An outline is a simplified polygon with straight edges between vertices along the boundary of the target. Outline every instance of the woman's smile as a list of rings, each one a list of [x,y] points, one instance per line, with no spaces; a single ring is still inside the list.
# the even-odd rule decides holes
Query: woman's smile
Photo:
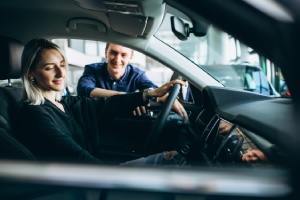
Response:
[[[63,84],[64,83],[64,79],[57,79],[53,81],[54,84],[59,85]]]

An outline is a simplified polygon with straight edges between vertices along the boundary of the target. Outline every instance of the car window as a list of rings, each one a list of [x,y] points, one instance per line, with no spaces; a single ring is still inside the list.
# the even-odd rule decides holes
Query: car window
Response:
[[[20,79],[11,79],[10,82],[7,80],[0,80],[0,87],[12,86],[17,87],[22,87],[23,85],[22,80]]]
[[[179,12],[173,8],[168,7],[166,16],[165,16],[163,24],[155,35],[156,37],[189,59],[220,82],[222,84],[227,87],[246,90],[269,96],[278,97],[282,87],[280,83],[284,80],[279,68],[263,56],[256,52],[251,48],[245,45],[237,39],[216,27],[212,25],[209,26],[207,34],[202,37],[195,37],[194,34],[189,34],[188,40],[181,41],[173,34],[171,26],[171,17],[176,16],[192,27],[191,23],[188,17]],[[255,69],[255,71],[251,71],[251,69]]]
[[[105,49],[106,43],[99,41],[84,40],[74,39],[65,39],[62,38],[58,39],[53,39],[52,41],[60,46],[64,51],[66,55],[67,59],[69,63],[68,84],[67,88],[69,95],[77,95],[76,89],[78,81],[84,70],[84,66],[88,64],[99,62],[106,62],[105,53]],[[134,57],[130,64],[144,71],[149,79],[158,86],[160,86],[166,82],[169,81],[173,73],[173,71],[164,65],[148,56],[135,50]]]

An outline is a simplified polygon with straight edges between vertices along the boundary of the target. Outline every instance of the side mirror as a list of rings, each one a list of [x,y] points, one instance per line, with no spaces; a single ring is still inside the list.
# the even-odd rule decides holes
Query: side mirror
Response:
[[[198,37],[202,37],[206,35],[209,27],[210,25],[207,23],[206,22],[198,23],[193,22],[193,28],[190,28],[188,23],[186,23],[181,19],[175,16],[171,16],[171,25],[172,31],[176,37],[180,40],[185,41],[189,37],[190,33],[192,33],[196,36]]]

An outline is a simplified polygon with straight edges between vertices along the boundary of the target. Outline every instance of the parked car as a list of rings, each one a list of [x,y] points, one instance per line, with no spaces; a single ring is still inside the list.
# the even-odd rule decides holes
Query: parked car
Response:
[[[32,151],[15,135],[15,131],[23,132],[16,124],[20,103],[25,89],[21,87],[0,87],[0,199],[34,199],[38,200],[55,199],[99,199],[103,200],[126,199],[257,199],[263,200],[278,199],[299,199],[300,195],[300,144],[299,127],[300,117],[299,66],[299,47],[300,7],[298,1],[281,0],[265,1],[234,1],[206,0],[196,1],[174,0],[124,0],[120,1],[108,0],[2,0],[0,4],[0,79],[7,81],[20,78],[21,55],[24,44],[34,38],[45,38],[50,40],[63,39],[69,42],[74,39],[109,42],[123,45],[147,55],[168,67],[189,83],[190,92],[188,101],[181,101],[189,115],[188,121],[171,111],[171,104],[177,97],[179,88],[170,91],[168,101],[164,104],[151,102],[147,115],[141,117],[127,116],[114,119],[102,128],[100,152],[104,165],[78,162],[74,163],[66,162],[62,160],[44,161],[38,160]],[[241,56],[255,58],[257,63],[266,63],[271,62],[280,67],[292,98],[274,97],[236,89],[223,85],[216,75],[201,67],[217,63],[224,64]],[[127,167],[116,165],[122,162],[171,149],[177,150],[187,161],[186,166],[143,166]],[[250,80],[248,89],[255,90]],[[71,46],[68,42],[65,46]]]
[[[289,90],[287,85],[285,81],[281,81],[280,91],[280,95],[283,97],[291,97],[291,92]]]

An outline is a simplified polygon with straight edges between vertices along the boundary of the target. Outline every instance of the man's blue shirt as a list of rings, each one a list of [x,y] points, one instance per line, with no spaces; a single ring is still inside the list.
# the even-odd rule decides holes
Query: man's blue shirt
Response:
[[[149,80],[144,71],[141,70],[128,64],[125,70],[125,73],[120,80],[115,80],[110,77],[107,68],[107,63],[105,62],[103,63],[97,63],[86,65],[83,74],[80,78],[78,82],[77,88],[77,92],[79,96],[83,96],[90,97],[90,92],[96,88],[99,88],[117,91],[130,92],[134,92],[138,90],[143,90],[149,88],[158,88],[153,82]]]

